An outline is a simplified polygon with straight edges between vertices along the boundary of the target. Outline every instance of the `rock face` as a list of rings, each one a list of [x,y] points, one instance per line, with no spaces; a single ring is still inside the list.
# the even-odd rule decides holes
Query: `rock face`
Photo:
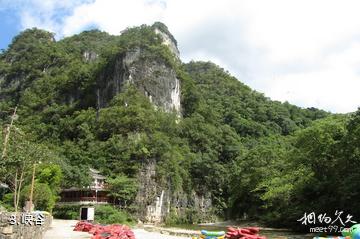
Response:
[[[197,212],[199,217],[200,217],[205,221],[211,213],[212,202],[209,195],[201,195],[194,192],[189,194],[182,192],[173,193],[167,185],[159,185],[156,181],[156,160],[149,160],[144,163],[142,169],[139,173],[138,179],[140,187],[135,200],[135,205],[138,205],[138,214],[137,216],[141,221],[149,223],[155,223],[155,224],[164,222],[165,218],[171,214],[171,212],[178,216],[185,216],[188,209],[192,210]]]
[[[166,112],[170,112],[174,111],[180,115],[181,106],[180,101],[180,84],[179,79],[177,79],[175,70],[163,59],[157,59],[149,57],[146,57],[146,51],[139,47],[137,47],[126,52],[118,56],[113,63],[113,67],[110,67],[111,71],[101,76],[98,82],[99,86],[97,90],[97,102],[98,108],[105,107],[112,98],[121,91],[124,85],[128,84],[132,84],[147,96],[152,103],[158,108],[164,109]],[[179,54],[175,44],[171,42],[170,38],[159,30],[154,30],[159,33],[164,41],[163,41],[173,53],[175,58],[179,58]]]
[[[116,95],[128,84],[132,84],[144,94],[156,108],[162,109],[168,112],[176,112],[180,117],[181,107],[180,99],[181,89],[180,82],[176,75],[175,70],[164,59],[157,57],[149,57],[147,50],[140,47],[135,47],[116,57],[106,72],[100,76],[96,93],[97,97],[97,107],[100,108],[106,107],[110,100]],[[173,193],[167,185],[160,185],[156,180],[156,159],[150,159],[145,162],[138,176],[139,184],[139,190],[136,199],[135,205],[138,205],[138,217],[141,221],[155,223],[162,223],[172,210],[178,215],[185,214],[186,209],[191,208],[205,214],[211,209],[211,200],[207,197],[203,195],[197,195],[195,192],[190,195],[183,193]],[[158,28],[154,28],[155,33],[159,35],[163,41],[162,44],[168,47],[174,57],[175,62],[179,60],[179,52],[173,38]],[[88,53],[83,55],[87,61],[91,60],[92,56]]]
[[[117,94],[128,84],[132,84],[144,94],[157,108],[165,110],[167,112],[176,112],[180,117],[181,107],[180,99],[181,89],[180,82],[173,67],[164,59],[160,57],[149,57],[148,51],[140,47],[135,47],[117,56],[108,68],[107,72],[100,76],[97,89],[97,107],[100,108],[106,107],[110,100]],[[210,195],[200,195],[196,193],[172,192],[169,185],[160,185],[156,179],[156,159],[148,159],[143,165],[138,175],[139,189],[135,202],[138,207],[137,211],[138,217],[142,222],[159,223],[163,222],[168,215],[174,213],[178,216],[185,216],[187,210],[194,210],[205,219],[211,208],[211,202]],[[174,57],[175,62],[179,60],[179,52],[172,36],[158,28],[154,28],[155,33],[159,35],[163,41],[162,44],[168,47]],[[90,54],[83,55],[86,60],[91,60]]]
[[[98,58],[98,54],[94,52],[90,51],[85,51],[83,54],[83,56],[84,60],[89,62],[94,61]]]
[[[180,59],[180,53],[176,45],[176,44],[169,35],[163,32],[158,28],[155,28],[155,33],[160,35],[161,36],[163,40],[163,44],[169,47],[170,51],[174,54],[176,58]]]

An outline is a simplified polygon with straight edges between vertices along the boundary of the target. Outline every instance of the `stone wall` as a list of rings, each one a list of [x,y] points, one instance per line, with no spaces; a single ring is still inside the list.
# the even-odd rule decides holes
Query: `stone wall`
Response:
[[[36,218],[37,218],[36,214],[26,214],[18,213],[15,219],[15,213],[5,212],[0,212],[0,239],[42,239],[44,234],[51,224],[52,218],[50,215],[44,215],[44,222],[40,225],[36,225]],[[14,223],[15,221],[15,225],[11,225],[11,220],[12,218]],[[25,216],[23,215],[27,215],[27,219],[21,218]],[[29,220],[32,219],[34,220]]]

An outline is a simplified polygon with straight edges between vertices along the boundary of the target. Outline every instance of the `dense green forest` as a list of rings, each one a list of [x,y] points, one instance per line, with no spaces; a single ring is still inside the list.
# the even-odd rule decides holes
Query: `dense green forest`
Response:
[[[97,30],[88,31],[56,42],[52,33],[37,29],[26,30],[14,38],[11,44],[0,54],[0,123],[4,129],[0,144],[3,152],[4,140],[15,106],[17,111],[6,152],[0,163],[0,182],[6,182],[12,190],[0,193],[1,205],[11,209],[14,204],[14,179],[24,179],[19,199],[19,205],[24,202],[31,180],[31,173],[34,162],[38,164],[36,177],[35,200],[37,208],[52,211],[61,188],[89,185],[88,167],[96,168],[108,176],[113,196],[131,203],[135,197],[137,189],[137,176],[141,165],[149,159],[156,160],[156,179],[159,185],[168,185],[174,193],[210,193],[213,206],[212,214],[221,219],[240,219],[245,215],[252,220],[260,220],[272,226],[300,226],[298,220],[306,212],[326,213],[333,215],[335,210],[343,210],[356,218],[360,217],[359,194],[360,166],[359,162],[360,126],[360,111],[344,115],[336,115],[314,108],[303,109],[288,103],[273,101],[245,85],[218,66],[210,62],[192,62],[185,64],[176,59],[154,31],[154,26],[160,27],[170,35],[165,25],[158,23],[152,26],[143,26],[126,29],[120,36],[113,36]],[[95,90],[99,83],[100,75],[109,73],[115,58],[134,47],[141,47],[146,53],[146,57],[163,61],[174,70],[181,83],[181,119],[176,113],[166,112],[156,107],[132,85],[124,85],[122,91],[112,99],[106,107],[100,108],[96,106]],[[171,222],[187,223],[200,222],[203,218],[194,215],[181,218],[171,215]],[[96,52],[96,60],[85,60],[83,54],[87,51]],[[137,207],[131,204],[127,210],[131,214]]]

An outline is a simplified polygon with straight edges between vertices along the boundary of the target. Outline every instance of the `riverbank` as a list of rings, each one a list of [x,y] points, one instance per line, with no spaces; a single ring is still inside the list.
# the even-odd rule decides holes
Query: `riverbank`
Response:
[[[269,239],[298,239],[313,238],[314,234],[301,234],[295,233],[288,229],[275,228],[271,228],[263,226],[253,222],[241,222],[228,221],[224,222],[212,223],[207,223],[196,225],[178,225],[174,227],[164,227],[144,224],[142,227],[143,229],[150,232],[159,233],[165,235],[177,236],[181,238],[190,238],[194,236],[199,236],[201,230],[220,231],[227,231],[227,227],[231,226],[236,228],[237,227],[259,227],[260,231],[260,235],[265,236]]]
[[[188,238],[195,237],[200,235],[200,230],[193,230],[181,228],[171,227],[161,227],[152,225],[148,225],[146,224],[142,226],[143,230],[148,231],[146,232],[161,233],[159,234],[166,235],[175,236],[178,238]]]
[[[192,237],[188,236],[176,236],[169,234],[168,235],[166,231],[158,232],[154,231],[150,231],[143,229],[138,229],[136,227],[133,231],[135,235],[136,239],[188,239]]]
[[[225,227],[229,224],[225,223],[217,223],[213,224],[190,225],[199,228],[197,229],[192,229],[172,227],[163,227],[145,224],[146,225],[139,225],[132,229],[135,235],[136,239],[188,239],[200,235],[200,230],[203,229],[211,230],[215,229],[220,230],[226,230]],[[81,232],[73,231],[75,224],[79,221],[73,220],[64,220],[54,219],[52,224],[50,228],[46,233],[44,239],[61,239],[65,238],[78,239],[90,239],[91,235],[85,232]],[[297,239],[312,238],[312,236],[295,234],[288,230],[284,229],[262,228],[261,227],[260,234],[265,236],[269,239]],[[235,223],[231,223],[232,226]],[[233,226],[239,226],[238,224]]]

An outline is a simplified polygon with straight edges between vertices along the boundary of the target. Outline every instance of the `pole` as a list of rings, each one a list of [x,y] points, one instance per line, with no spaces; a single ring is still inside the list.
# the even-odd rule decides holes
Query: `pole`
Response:
[[[14,199],[13,197],[14,203],[15,213],[17,213],[17,208],[18,210],[17,205],[17,187],[18,183],[17,185],[18,170],[16,170],[15,177],[15,183],[14,188],[15,186],[14,195]]]
[[[12,126],[16,115],[17,107],[17,105],[14,110],[13,114],[11,118],[11,122],[9,126],[7,127],[7,131],[5,137],[3,149],[2,154],[2,158],[3,160],[6,155],[8,142],[9,140],[11,129]]]
[[[29,210],[30,212],[32,211],[33,199],[34,184],[35,182],[35,171],[36,165],[34,162],[33,166],[33,170],[32,177],[31,187],[29,201],[29,208],[30,206]]]

